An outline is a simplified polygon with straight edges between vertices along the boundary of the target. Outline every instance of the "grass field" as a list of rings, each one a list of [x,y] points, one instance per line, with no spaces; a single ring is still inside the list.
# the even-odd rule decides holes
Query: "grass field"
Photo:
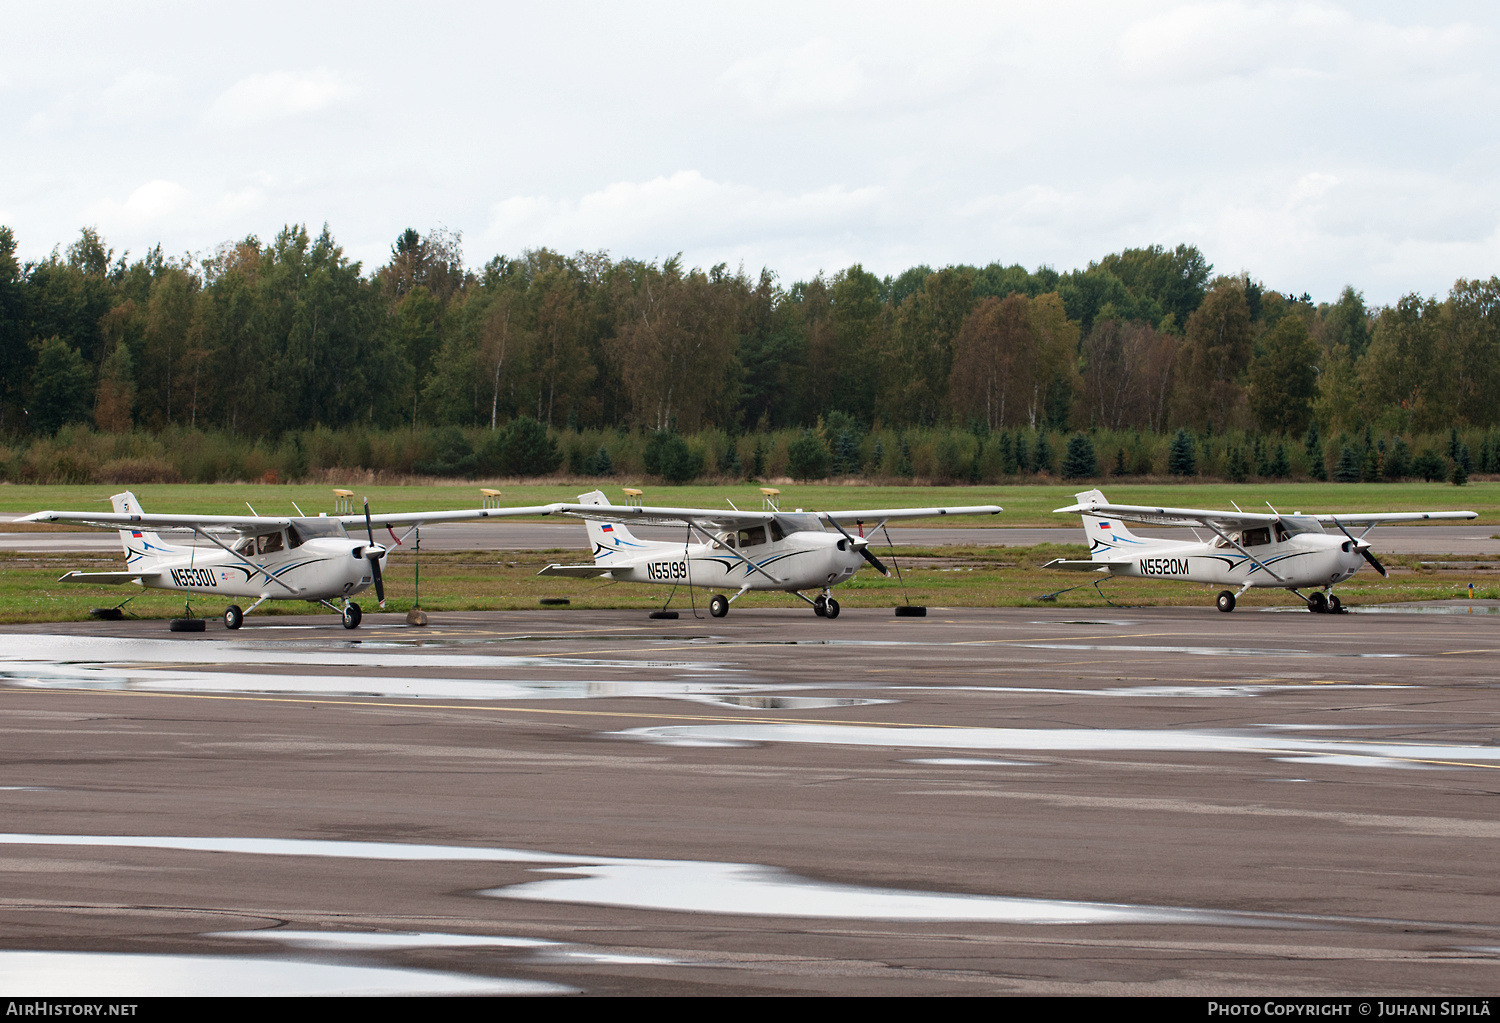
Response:
[[[904,581],[863,572],[834,592],[845,608],[885,608],[905,603],[945,606],[1044,606],[1038,598],[1066,587],[1079,587],[1056,597],[1055,606],[1103,608],[1114,605],[1210,605],[1218,588],[1153,580],[1109,579],[1098,593],[1089,577],[1041,570],[1040,566],[1055,557],[1086,557],[1083,546],[1044,544],[1031,547],[945,547],[902,551],[898,561]],[[542,597],[567,597],[572,608],[647,608],[663,606],[670,588],[536,576],[538,569],[552,561],[573,559],[578,552],[445,552],[421,554],[421,605],[429,611],[536,609]],[[0,554],[0,623],[83,620],[92,607],[112,606],[132,596],[128,610],[146,619],[181,615],[183,594],[121,586],[97,586],[57,583],[56,578],[68,569],[102,570],[120,560],[73,555]],[[1500,555],[1490,558],[1383,555],[1393,575],[1388,581],[1367,570],[1337,589],[1347,604],[1466,598],[1471,581],[1477,598],[1500,599]],[[407,551],[393,553],[386,575],[387,610],[403,612],[413,605],[416,564]],[[1251,590],[1241,600],[1242,607],[1298,606],[1299,599],[1281,590]],[[794,598],[782,594],[751,594],[738,599],[736,608],[797,606]],[[267,601],[255,614],[305,614],[316,609],[302,601]],[[222,597],[194,601],[194,614],[217,618],[227,603]],[[678,589],[670,606],[685,612],[691,608],[689,591]],[[377,610],[372,591],[357,598],[368,613]],[[690,595],[706,616],[707,590]]]
[[[1500,481],[1488,480],[1461,487],[1436,483],[1358,484],[1301,483],[1247,484],[1139,482],[1099,484],[1111,501],[1127,504],[1229,509],[1233,500],[1246,510],[1263,510],[1267,501],[1283,512],[1346,512],[1467,509],[1479,512],[1478,524],[1500,525]],[[1092,488],[1093,483],[958,487],[792,484],[780,484],[782,509],[830,510],[921,506],[998,504],[1006,510],[999,516],[944,520],[950,526],[1076,526],[1077,518],[1054,515],[1052,510],[1074,503],[1074,493]],[[263,515],[294,514],[294,503],[310,514],[334,511],[332,488],[325,485],[185,484],[134,487],[143,507],[154,513],[240,514],[248,503]],[[373,510],[389,512],[479,507],[479,482],[412,486],[350,486],[358,502],[367,496]],[[0,513],[108,508],[100,503],[123,486],[39,486],[0,484]],[[757,483],[729,485],[644,486],[646,504],[726,509],[729,500],[742,509],[760,509],[762,499]],[[580,493],[593,489],[598,481],[498,484],[504,505],[532,505],[575,500]],[[625,504],[622,481],[601,486],[612,501]]]

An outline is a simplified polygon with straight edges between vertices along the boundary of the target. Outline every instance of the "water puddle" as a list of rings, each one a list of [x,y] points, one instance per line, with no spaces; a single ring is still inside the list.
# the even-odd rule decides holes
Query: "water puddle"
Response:
[[[637,670],[646,667],[665,667],[692,672],[715,673],[733,669],[730,665],[714,662],[642,660],[441,653],[393,653],[383,644],[347,643],[329,649],[330,644],[299,645],[238,640],[194,643],[157,639],[17,634],[7,636],[0,662],[16,662],[45,665],[68,664],[218,664],[241,665],[245,663],[306,665],[453,668],[564,668]]]
[[[429,995],[554,995],[578,993],[577,989],[553,983],[381,966],[346,965],[285,958],[43,951],[0,951],[0,989],[13,997],[73,998],[188,997],[273,997]]]
[[[663,957],[626,954],[563,942],[521,937],[408,932],[346,932],[271,929],[265,930],[211,933],[204,937],[270,942],[298,949],[357,952],[446,948],[480,948],[512,950],[537,953],[527,957],[527,961],[566,962],[600,965],[692,965],[685,961]]]
[[[673,699],[746,710],[795,710],[835,708],[894,702],[882,699],[762,695],[807,689],[827,689],[820,684],[781,684],[591,680],[500,680],[415,677],[361,678],[339,675],[307,675],[32,666],[27,671],[0,670],[0,683],[28,689],[177,692],[298,696],[507,701],[650,698]]]
[[[904,761],[913,764],[939,766],[997,766],[1026,767],[1047,766],[1043,763],[1025,761],[977,758],[920,758]]]
[[[1095,697],[1193,698],[1252,697],[1272,693],[1312,690],[1322,691],[1337,690],[1411,688],[1410,684],[1390,683],[1291,683],[1280,684],[1226,683],[1222,685],[1177,686],[1132,686],[1097,689],[1073,689],[1037,687],[934,685],[888,687],[894,690],[942,691],[1057,695]]]
[[[161,849],[196,852],[410,861],[465,861],[548,864],[534,868],[536,873],[566,875],[485,890],[480,895],[527,901],[578,903],[649,910],[755,916],[955,922],[997,922],[1040,925],[1133,923],[1250,926],[1299,925],[1293,916],[1202,909],[888,889],[813,880],[773,867],[748,863],[585,856],[516,849],[297,839],[0,834],[0,844]]]
[[[1403,767],[1414,763],[1483,767],[1500,765],[1500,747],[1327,739],[1272,734],[1269,730],[1063,729],[956,728],[864,725],[827,725],[808,723],[727,723],[644,727],[609,734],[613,736],[671,745],[686,740],[745,743],[771,742],[966,750],[994,750],[1184,753],[1240,753],[1300,757],[1298,762],[1339,763],[1358,761],[1363,766]]]
[[[1492,605],[1430,606],[1388,605],[1351,606],[1346,604],[1343,608],[1343,613],[1354,614],[1418,614],[1441,615],[1500,615],[1500,606]],[[1267,608],[1262,610],[1271,613],[1298,612],[1306,614],[1306,606],[1297,606]]]
[[[1174,653],[1200,656],[1305,657],[1397,658],[1411,656],[1403,653],[1339,652],[1318,652],[1289,649],[1214,647],[1204,646],[1129,645],[1125,644],[1080,644],[1032,642],[1013,644],[1017,647],[1037,649],[1144,653]]]

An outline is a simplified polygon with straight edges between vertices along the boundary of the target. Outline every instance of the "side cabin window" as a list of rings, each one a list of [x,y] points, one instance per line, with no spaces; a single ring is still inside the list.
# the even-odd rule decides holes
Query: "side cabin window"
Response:
[[[1271,540],[1271,532],[1270,527],[1260,527],[1243,531],[1242,544],[1247,547],[1270,544]]]
[[[1291,534],[1282,522],[1278,520],[1275,524],[1275,538],[1278,543],[1282,543],[1287,541],[1291,538]]]
[[[249,537],[234,546],[233,550],[241,556],[250,557],[256,554],[256,537]]]
[[[281,532],[277,532],[258,537],[258,553],[262,555],[280,551],[284,549],[283,538]]]
[[[755,526],[740,530],[737,535],[738,545],[741,548],[767,543],[765,527],[761,526]]]
[[[288,527],[286,534],[288,549],[294,549],[300,546],[304,542],[304,538],[300,533],[295,525]]]
[[[733,549],[736,545],[736,534],[730,532],[722,534],[715,538],[713,545],[714,549]]]
[[[779,521],[773,518],[769,527],[772,542],[779,542],[785,539],[785,535],[780,526]]]

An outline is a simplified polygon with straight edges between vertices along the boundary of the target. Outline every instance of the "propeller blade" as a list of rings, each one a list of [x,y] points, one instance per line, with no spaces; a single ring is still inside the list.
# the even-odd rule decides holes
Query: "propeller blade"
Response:
[[[366,550],[366,556],[371,565],[374,584],[378,601],[383,607],[385,600],[383,577],[380,561],[385,552],[383,548],[377,548],[373,536],[373,529],[369,507],[368,497],[364,498],[364,514],[366,521],[369,546]]]
[[[1379,561],[1373,554],[1368,546],[1364,545],[1359,547],[1359,551],[1368,563],[1384,577],[1389,577],[1389,572]]]
[[[868,540],[858,541],[853,537],[835,520],[830,515],[829,520],[835,527],[849,542],[851,546],[862,555],[864,559],[883,575],[888,577],[890,573],[880,560],[868,550]]]
[[[366,554],[372,569],[374,586],[379,603],[383,606],[385,601],[383,582],[383,575],[381,567],[381,556],[384,552],[380,554]]]

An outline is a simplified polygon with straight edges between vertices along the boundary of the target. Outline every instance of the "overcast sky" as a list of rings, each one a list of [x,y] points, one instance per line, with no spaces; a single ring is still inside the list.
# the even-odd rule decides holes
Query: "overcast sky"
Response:
[[[40,258],[94,224],[116,250],[200,251],[253,233],[265,241],[285,223],[325,224],[367,271],[385,261],[401,228],[459,230],[468,264],[538,246],[658,260],[681,250],[689,264],[771,267],[786,283],[857,262],[884,276],[918,263],[1018,263],[1069,269],[1130,245],[1196,243],[1222,273],[1247,269],[1270,286],[1329,300],[1347,283],[1382,304],[1410,291],[1444,293],[1456,278],[1500,274],[1500,8],[1492,4],[1181,3],[623,4],[0,3],[0,222],[15,229],[23,258]]]

